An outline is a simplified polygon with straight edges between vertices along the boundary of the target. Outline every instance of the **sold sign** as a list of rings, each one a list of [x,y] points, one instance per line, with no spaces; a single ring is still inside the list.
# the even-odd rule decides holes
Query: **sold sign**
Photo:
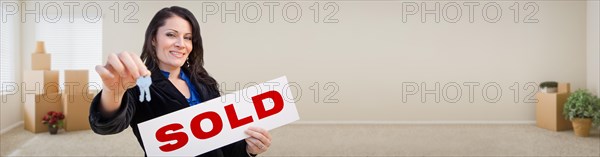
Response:
[[[264,83],[249,87],[245,89],[180,110],[171,113],[139,124],[138,125],[147,156],[195,156],[221,147],[248,137],[244,132],[248,127],[253,126],[259,127],[270,130],[298,120],[299,117],[285,76]],[[235,99],[237,94],[242,94],[251,98],[251,102],[248,101]]]

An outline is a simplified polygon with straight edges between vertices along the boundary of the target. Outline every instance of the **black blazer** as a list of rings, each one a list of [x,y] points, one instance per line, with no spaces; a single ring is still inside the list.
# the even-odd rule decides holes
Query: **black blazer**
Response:
[[[116,134],[131,126],[134,134],[143,150],[144,148],[143,143],[141,139],[137,124],[190,106],[187,100],[169,80],[164,76],[160,70],[153,70],[151,76],[153,82],[150,88],[151,98],[151,102],[139,102],[139,96],[140,92],[138,87],[131,88],[126,91],[119,109],[113,115],[103,115],[101,112],[101,92],[95,96],[91,104],[90,110],[89,121],[91,128],[95,133],[103,135]],[[242,140],[200,155],[202,157],[215,157],[248,156],[246,149],[247,143],[243,140]],[[204,84],[192,80],[200,96],[201,101],[206,101],[220,96],[219,91],[209,91]],[[181,70],[190,76],[186,67]]]

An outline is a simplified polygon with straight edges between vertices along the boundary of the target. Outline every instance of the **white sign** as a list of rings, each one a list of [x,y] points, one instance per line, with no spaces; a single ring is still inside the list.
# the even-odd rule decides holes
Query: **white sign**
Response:
[[[259,127],[270,130],[298,120],[299,118],[292,94],[285,76],[273,80],[243,89],[234,93],[228,94],[208,101],[149,120],[138,125],[147,156],[196,156],[249,137],[244,131],[251,126]]]

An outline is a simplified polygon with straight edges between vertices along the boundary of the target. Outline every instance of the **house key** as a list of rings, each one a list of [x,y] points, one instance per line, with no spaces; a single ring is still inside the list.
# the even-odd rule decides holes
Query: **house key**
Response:
[[[137,79],[136,83],[140,91],[139,101],[142,102],[144,101],[144,94],[145,96],[145,100],[149,102],[150,102],[151,99],[150,94],[150,85],[152,84],[152,80],[149,74],[145,76],[142,76]]]

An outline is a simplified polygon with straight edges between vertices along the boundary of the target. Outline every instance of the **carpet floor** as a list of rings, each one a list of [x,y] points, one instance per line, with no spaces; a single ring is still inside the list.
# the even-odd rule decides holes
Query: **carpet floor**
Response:
[[[576,137],[572,131],[554,132],[539,128],[531,124],[492,124],[488,125],[476,124],[450,124],[446,125],[436,124],[295,124],[291,124],[286,126],[272,130],[273,139],[271,148],[261,156],[600,156],[600,131],[593,129],[590,137]],[[0,156],[144,156],[130,128],[119,134],[103,136],[95,134],[89,130],[85,131],[65,132],[61,130],[56,136],[45,133],[34,134],[25,130],[20,126],[0,135]]]

